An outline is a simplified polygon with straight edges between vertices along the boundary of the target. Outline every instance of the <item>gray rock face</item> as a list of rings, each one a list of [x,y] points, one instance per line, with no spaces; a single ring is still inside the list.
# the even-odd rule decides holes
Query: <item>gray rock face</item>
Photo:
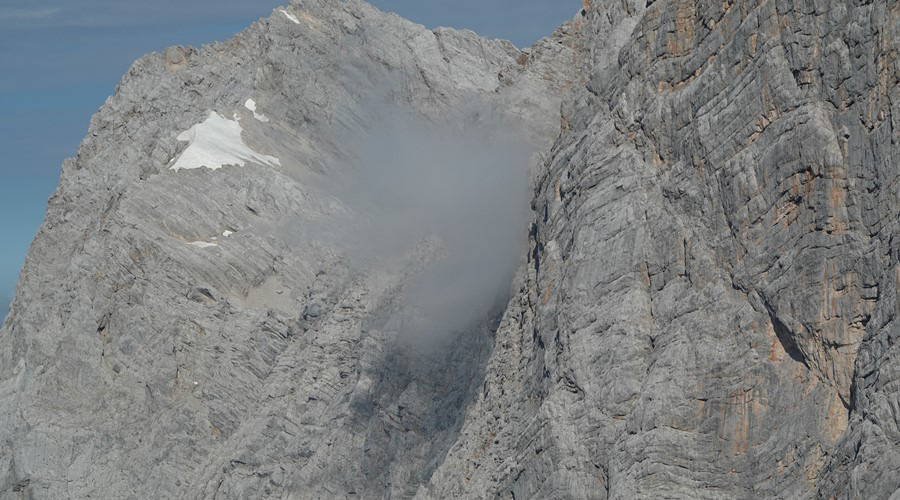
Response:
[[[463,31],[425,29],[356,1],[298,1],[225,43],[197,49],[175,48],[140,59],[92,123],[77,157],[66,162],[44,225],[31,248],[0,343],[0,498],[891,498],[900,486],[900,402],[897,339],[900,307],[900,117],[900,6],[897,2],[641,0],[585,3],[577,18],[527,51]],[[470,132],[498,144],[507,125],[539,150],[527,246],[507,296],[443,264],[461,253],[479,277],[498,266],[476,242],[498,233],[490,215],[505,206],[458,202],[474,238],[441,240],[407,219],[398,228],[378,222],[409,211],[402,185],[415,173],[376,160],[382,152],[358,146],[392,124],[409,120],[415,128]],[[361,193],[388,193],[404,211],[369,211]],[[361,160],[395,172],[385,186],[351,167]],[[505,201],[492,169],[469,172]]]
[[[8,313],[9,309],[9,305],[12,299],[7,293],[0,293],[0,318],[4,319]]]
[[[416,172],[379,157],[377,168],[391,169],[392,181],[365,190],[356,184],[380,180],[356,165],[393,152],[363,146],[391,135],[380,130],[404,121],[406,127],[468,133],[510,122],[540,149],[548,149],[558,132],[561,97],[574,72],[573,34],[564,30],[526,51],[464,31],[427,30],[359,1],[300,1],[257,23],[228,42],[197,49],[176,47],[138,60],[92,123],[77,158],[68,161],[26,265],[11,314],[0,336],[0,498],[218,498],[386,496],[410,497],[428,479],[455,438],[490,351],[494,323],[505,305],[492,296],[480,315],[460,311],[462,334],[444,335],[441,348],[417,344],[409,325],[435,311],[422,302],[411,308],[411,290],[430,285],[419,277],[442,261],[445,243],[402,231],[423,229],[411,221],[396,228],[377,220],[395,212],[370,212],[361,194],[404,202],[414,194],[397,187]],[[475,170],[480,179],[467,187],[501,189],[507,183]],[[527,220],[512,229],[526,239]],[[440,199],[440,185],[425,195]],[[505,258],[515,267],[518,249]],[[385,236],[368,228],[373,225],[392,234]]]
[[[891,341],[898,333],[897,184],[898,4],[885,2],[633,2],[586,4],[585,35],[578,50],[584,84],[576,87],[563,106],[564,128],[537,187],[531,259],[498,332],[482,393],[470,410],[462,434],[426,490],[435,496],[479,495],[485,488],[511,498],[888,498],[898,489],[897,417]]]

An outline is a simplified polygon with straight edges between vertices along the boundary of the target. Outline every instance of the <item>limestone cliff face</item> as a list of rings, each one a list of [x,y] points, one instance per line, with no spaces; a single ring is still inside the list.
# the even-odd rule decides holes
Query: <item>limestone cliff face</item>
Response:
[[[638,1],[585,3],[584,36],[578,49],[581,81],[563,104],[563,130],[536,190],[531,259],[498,333],[483,389],[459,440],[431,482],[433,493],[476,495],[484,486],[516,498],[542,497],[615,498],[888,498],[900,485],[897,449],[897,399],[892,340],[898,333],[898,128],[898,59],[900,8],[896,2],[724,2]]]
[[[347,158],[389,111],[450,128],[478,127],[479,113],[495,110],[547,148],[558,133],[560,98],[574,68],[570,35],[563,31],[523,53],[510,44],[455,30],[430,31],[358,1],[322,1],[295,2],[226,42],[197,49],[175,48],[138,60],[94,119],[77,157],[67,162],[44,224],[30,252],[11,313],[0,336],[0,496],[46,498],[204,498],[410,496],[429,476],[454,437],[490,346],[492,317],[485,317],[439,359],[423,361],[397,345],[399,291],[415,272],[439,258],[440,250],[426,241],[398,250],[392,260],[369,270],[328,236],[331,230],[354,230],[365,222],[356,205],[331,186],[350,175]]]
[[[587,0],[574,20],[527,51],[465,31],[430,31],[357,1],[305,0],[278,11],[226,43],[197,49],[175,48],[139,60],[95,119],[77,157],[68,161],[22,275],[13,306],[0,337],[0,498],[890,498],[900,487],[900,404],[896,339],[900,333],[900,168],[900,4],[892,1],[823,1]],[[357,223],[357,207],[328,186],[342,178],[356,138],[379,126],[383,108],[375,100],[425,123],[476,130],[486,109],[515,124],[546,154],[539,154],[527,251],[507,297],[480,313],[439,349],[412,350],[404,340],[405,286],[443,257],[441,244],[425,239],[393,253],[389,263],[369,267],[321,233],[323,227]],[[212,157],[204,136],[186,134],[200,123],[221,136],[236,131],[222,168],[171,169],[186,158]]]

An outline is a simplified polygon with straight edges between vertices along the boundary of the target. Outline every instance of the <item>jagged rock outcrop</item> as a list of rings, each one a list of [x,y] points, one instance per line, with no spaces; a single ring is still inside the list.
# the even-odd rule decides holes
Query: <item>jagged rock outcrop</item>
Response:
[[[224,43],[198,49],[176,48],[140,59],[93,121],[77,158],[67,161],[45,222],[29,254],[0,344],[0,498],[760,498],[891,498],[900,487],[900,399],[897,350],[900,274],[900,126],[900,4],[893,1],[822,1],[587,0],[574,20],[527,51],[464,31],[425,29],[356,1],[302,0]],[[329,186],[353,174],[343,167],[356,153],[353,143],[395,111],[455,130],[512,122],[546,153],[539,156],[527,249],[508,296],[486,306],[437,348],[405,342],[406,286],[447,252],[440,242],[422,238],[375,267],[334,242],[321,227],[357,223],[358,206]],[[229,148],[217,149],[209,137],[228,137]]]
[[[485,488],[513,498],[888,498],[899,486],[891,339],[898,334],[897,181],[898,16],[896,2],[724,2],[643,1],[586,3],[585,33],[578,51],[584,85],[578,85],[563,106],[564,129],[537,187],[530,263],[498,333],[482,393],[469,412],[462,436],[432,480],[429,492],[440,495],[476,495]]]
[[[395,347],[398,288],[440,252],[424,243],[408,248],[382,268],[360,269],[340,246],[310,232],[352,221],[353,204],[327,183],[351,175],[344,167],[360,137],[383,122],[379,116],[390,109],[449,127],[478,127],[479,113],[496,110],[548,148],[559,129],[558,109],[564,89],[573,72],[571,35],[563,32],[524,52],[507,42],[487,40],[471,32],[442,29],[433,32],[360,2],[298,1],[226,42],[196,49],[178,47],[138,60],[94,120],[76,158],[67,161],[46,220],[30,252],[11,313],[0,338],[0,486],[3,498],[22,495],[40,498],[252,498],[289,494],[312,497],[412,495],[449,448],[490,347],[490,316],[436,359]]]

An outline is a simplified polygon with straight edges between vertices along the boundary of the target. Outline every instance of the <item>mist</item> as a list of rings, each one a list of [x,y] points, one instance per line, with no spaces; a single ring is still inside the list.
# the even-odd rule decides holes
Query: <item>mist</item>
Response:
[[[384,102],[369,107],[374,120],[365,130],[347,134],[344,139],[356,153],[340,173],[330,173],[326,188],[349,208],[348,220],[336,221],[332,227],[341,228],[325,237],[344,250],[352,267],[363,271],[400,264],[408,276],[400,293],[400,336],[408,339],[436,341],[452,339],[454,333],[477,326],[507,302],[513,276],[522,256],[530,217],[531,178],[529,166],[533,151],[513,124],[508,122],[494,108],[477,102],[436,122],[399,111]]]

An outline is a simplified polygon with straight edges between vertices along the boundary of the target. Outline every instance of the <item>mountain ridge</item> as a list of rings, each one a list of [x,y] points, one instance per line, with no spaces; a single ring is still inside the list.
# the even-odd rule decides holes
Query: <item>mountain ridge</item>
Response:
[[[234,498],[893,498],[900,485],[895,379],[900,277],[898,170],[900,79],[900,5],[889,1],[821,2],[666,0],[585,1],[576,18],[528,50],[447,28],[430,31],[357,1],[297,0],[221,45],[171,49],[139,59],[95,118],[76,158],[67,161],[0,335],[0,443],[0,497]],[[173,169],[212,112],[221,123],[198,142],[207,154],[189,169]],[[525,176],[531,176],[530,209],[516,210]],[[237,131],[237,140],[215,141],[219,130]]]

